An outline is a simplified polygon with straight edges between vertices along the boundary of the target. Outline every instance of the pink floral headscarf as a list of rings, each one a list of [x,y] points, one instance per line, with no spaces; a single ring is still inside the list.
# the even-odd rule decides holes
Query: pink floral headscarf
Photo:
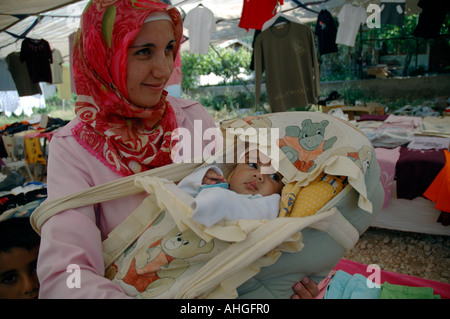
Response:
[[[173,109],[165,98],[168,92],[164,91],[160,102],[152,108],[146,109],[135,106],[128,99],[126,84],[127,48],[140,30],[146,18],[151,12],[164,11],[168,13],[173,22],[177,43],[174,49],[174,59],[179,48],[182,34],[182,22],[179,12],[175,8],[156,0],[92,0],[85,8],[74,46],[73,65],[77,97],[75,109],[76,116],[82,121],[71,131],[81,145],[119,175],[126,176],[171,163],[170,153],[174,143],[171,138],[173,130],[178,127]]]

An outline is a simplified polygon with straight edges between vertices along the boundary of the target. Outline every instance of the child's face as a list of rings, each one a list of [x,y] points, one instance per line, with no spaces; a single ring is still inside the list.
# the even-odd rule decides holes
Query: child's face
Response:
[[[38,246],[30,251],[23,248],[15,247],[7,252],[0,252],[0,299],[31,299],[38,298],[39,284],[36,272],[37,259],[38,255]]]
[[[240,194],[249,194],[253,195],[260,194],[264,196],[268,196],[274,194],[280,194],[284,185],[282,182],[282,175],[277,172],[270,174],[261,174],[261,168],[270,166],[270,162],[266,163],[261,163],[259,155],[256,160],[249,159],[249,154],[247,154],[245,163],[238,163],[229,181],[230,189]]]

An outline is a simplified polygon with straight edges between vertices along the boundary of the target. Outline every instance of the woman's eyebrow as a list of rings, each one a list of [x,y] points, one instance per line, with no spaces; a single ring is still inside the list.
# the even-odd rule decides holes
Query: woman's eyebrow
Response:
[[[139,48],[148,47],[152,48],[155,47],[155,44],[151,43],[146,43],[148,44],[141,44],[143,45],[138,44],[138,45],[129,46],[129,48]]]
[[[142,48],[146,47],[149,48],[153,48],[157,46],[153,43],[147,43],[145,44],[141,44],[143,45],[139,44],[130,46],[127,48]],[[168,42],[168,45],[173,44],[175,44],[177,40],[173,39]]]

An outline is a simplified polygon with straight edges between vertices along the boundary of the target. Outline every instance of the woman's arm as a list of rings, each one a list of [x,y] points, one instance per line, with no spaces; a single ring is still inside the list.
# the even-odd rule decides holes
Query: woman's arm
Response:
[[[108,225],[103,226],[105,232],[100,231],[101,217],[96,212],[97,206],[86,206],[77,209],[65,211],[50,218],[43,226],[41,230],[41,242],[39,254],[37,271],[40,282],[40,298],[123,298],[127,297],[119,287],[104,277],[104,268],[102,252],[102,238],[107,231]],[[108,173],[109,168],[98,166],[99,161],[83,149],[70,135],[64,136],[64,132],[55,135],[50,145],[47,179],[48,201],[86,188],[105,181],[118,177],[115,173]],[[96,170],[98,175],[92,176],[92,170]]]

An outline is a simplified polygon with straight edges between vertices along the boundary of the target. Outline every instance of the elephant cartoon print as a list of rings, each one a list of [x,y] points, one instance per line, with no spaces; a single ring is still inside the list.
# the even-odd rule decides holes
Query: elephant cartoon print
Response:
[[[318,155],[331,148],[337,140],[336,135],[325,140],[325,130],[330,121],[324,120],[319,123],[313,123],[311,119],[305,119],[302,123],[302,129],[298,126],[290,126],[286,127],[284,138],[279,139],[278,142],[280,148],[285,154],[293,165],[299,170],[303,172],[310,172],[317,166],[314,162]]]

